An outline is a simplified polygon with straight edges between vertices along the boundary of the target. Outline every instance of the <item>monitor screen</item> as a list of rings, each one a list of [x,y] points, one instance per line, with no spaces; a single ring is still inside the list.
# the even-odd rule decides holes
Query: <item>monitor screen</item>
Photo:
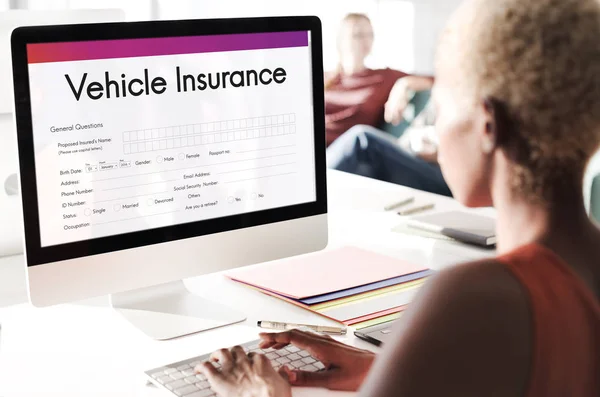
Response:
[[[49,247],[81,241],[314,202],[317,198],[315,175],[315,145],[310,31],[279,32],[44,43],[26,44],[41,247]]]

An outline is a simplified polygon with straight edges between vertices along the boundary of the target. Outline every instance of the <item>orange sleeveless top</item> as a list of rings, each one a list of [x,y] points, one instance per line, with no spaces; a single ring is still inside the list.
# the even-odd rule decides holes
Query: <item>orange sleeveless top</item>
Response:
[[[533,341],[532,362],[528,389],[525,395],[529,397],[600,397],[600,303],[583,282],[558,256],[548,249],[532,243],[497,259],[510,270],[523,286],[528,295],[533,321]]]

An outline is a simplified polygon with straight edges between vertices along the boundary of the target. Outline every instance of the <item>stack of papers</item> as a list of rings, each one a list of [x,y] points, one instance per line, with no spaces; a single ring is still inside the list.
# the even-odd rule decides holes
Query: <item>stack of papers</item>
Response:
[[[363,325],[367,322],[371,325],[393,319],[409,304],[432,271],[422,266],[412,264],[383,255],[353,247],[346,247],[339,249],[271,263],[257,267],[240,269],[228,275],[231,279],[243,283],[264,293],[286,301],[317,313],[346,325]]]

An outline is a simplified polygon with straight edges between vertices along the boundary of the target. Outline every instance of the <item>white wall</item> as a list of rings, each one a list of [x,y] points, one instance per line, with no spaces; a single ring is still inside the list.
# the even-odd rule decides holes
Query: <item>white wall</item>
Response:
[[[339,22],[349,12],[365,13],[373,20],[376,40],[372,55],[367,61],[369,66],[375,68],[389,67],[410,72],[414,70],[413,27],[414,7],[410,0],[248,0],[158,0],[158,14],[161,19],[214,18],[250,17],[292,15],[316,15],[321,19],[323,27],[324,70],[334,70],[337,63],[336,38]]]
[[[433,74],[434,56],[437,43],[439,37],[450,16],[464,0],[411,0],[415,6],[414,39],[414,50],[415,72],[425,74]]]
[[[337,61],[335,51],[335,34],[340,19],[348,12],[364,12],[372,18],[375,25],[376,40],[373,55],[368,63],[372,67],[389,67],[415,73],[432,74],[435,48],[438,36],[448,17],[462,0],[127,0],[12,0],[26,4],[31,9],[51,9],[113,7],[117,6],[125,10],[127,20],[198,18],[212,18],[277,15],[318,15],[323,20],[324,36],[324,61],[326,70],[334,68]],[[0,0],[0,7],[6,0]]]

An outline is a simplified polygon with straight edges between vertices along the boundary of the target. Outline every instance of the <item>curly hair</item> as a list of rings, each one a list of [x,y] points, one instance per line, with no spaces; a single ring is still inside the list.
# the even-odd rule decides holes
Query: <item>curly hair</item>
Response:
[[[523,196],[542,203],[551,203],[558,189],[580,187],[587,162],[600,146],[600,0],[468,0],[468,4],[462,6],[448,30],[455,30],[462,43],[470,43],[469,47],[461,47],[457,58],[465,80],[462,86],[474,100],[492,99],[502,104],[511,123],[510,136],[506,142],[499,142],[512,162],[512,188]]]

